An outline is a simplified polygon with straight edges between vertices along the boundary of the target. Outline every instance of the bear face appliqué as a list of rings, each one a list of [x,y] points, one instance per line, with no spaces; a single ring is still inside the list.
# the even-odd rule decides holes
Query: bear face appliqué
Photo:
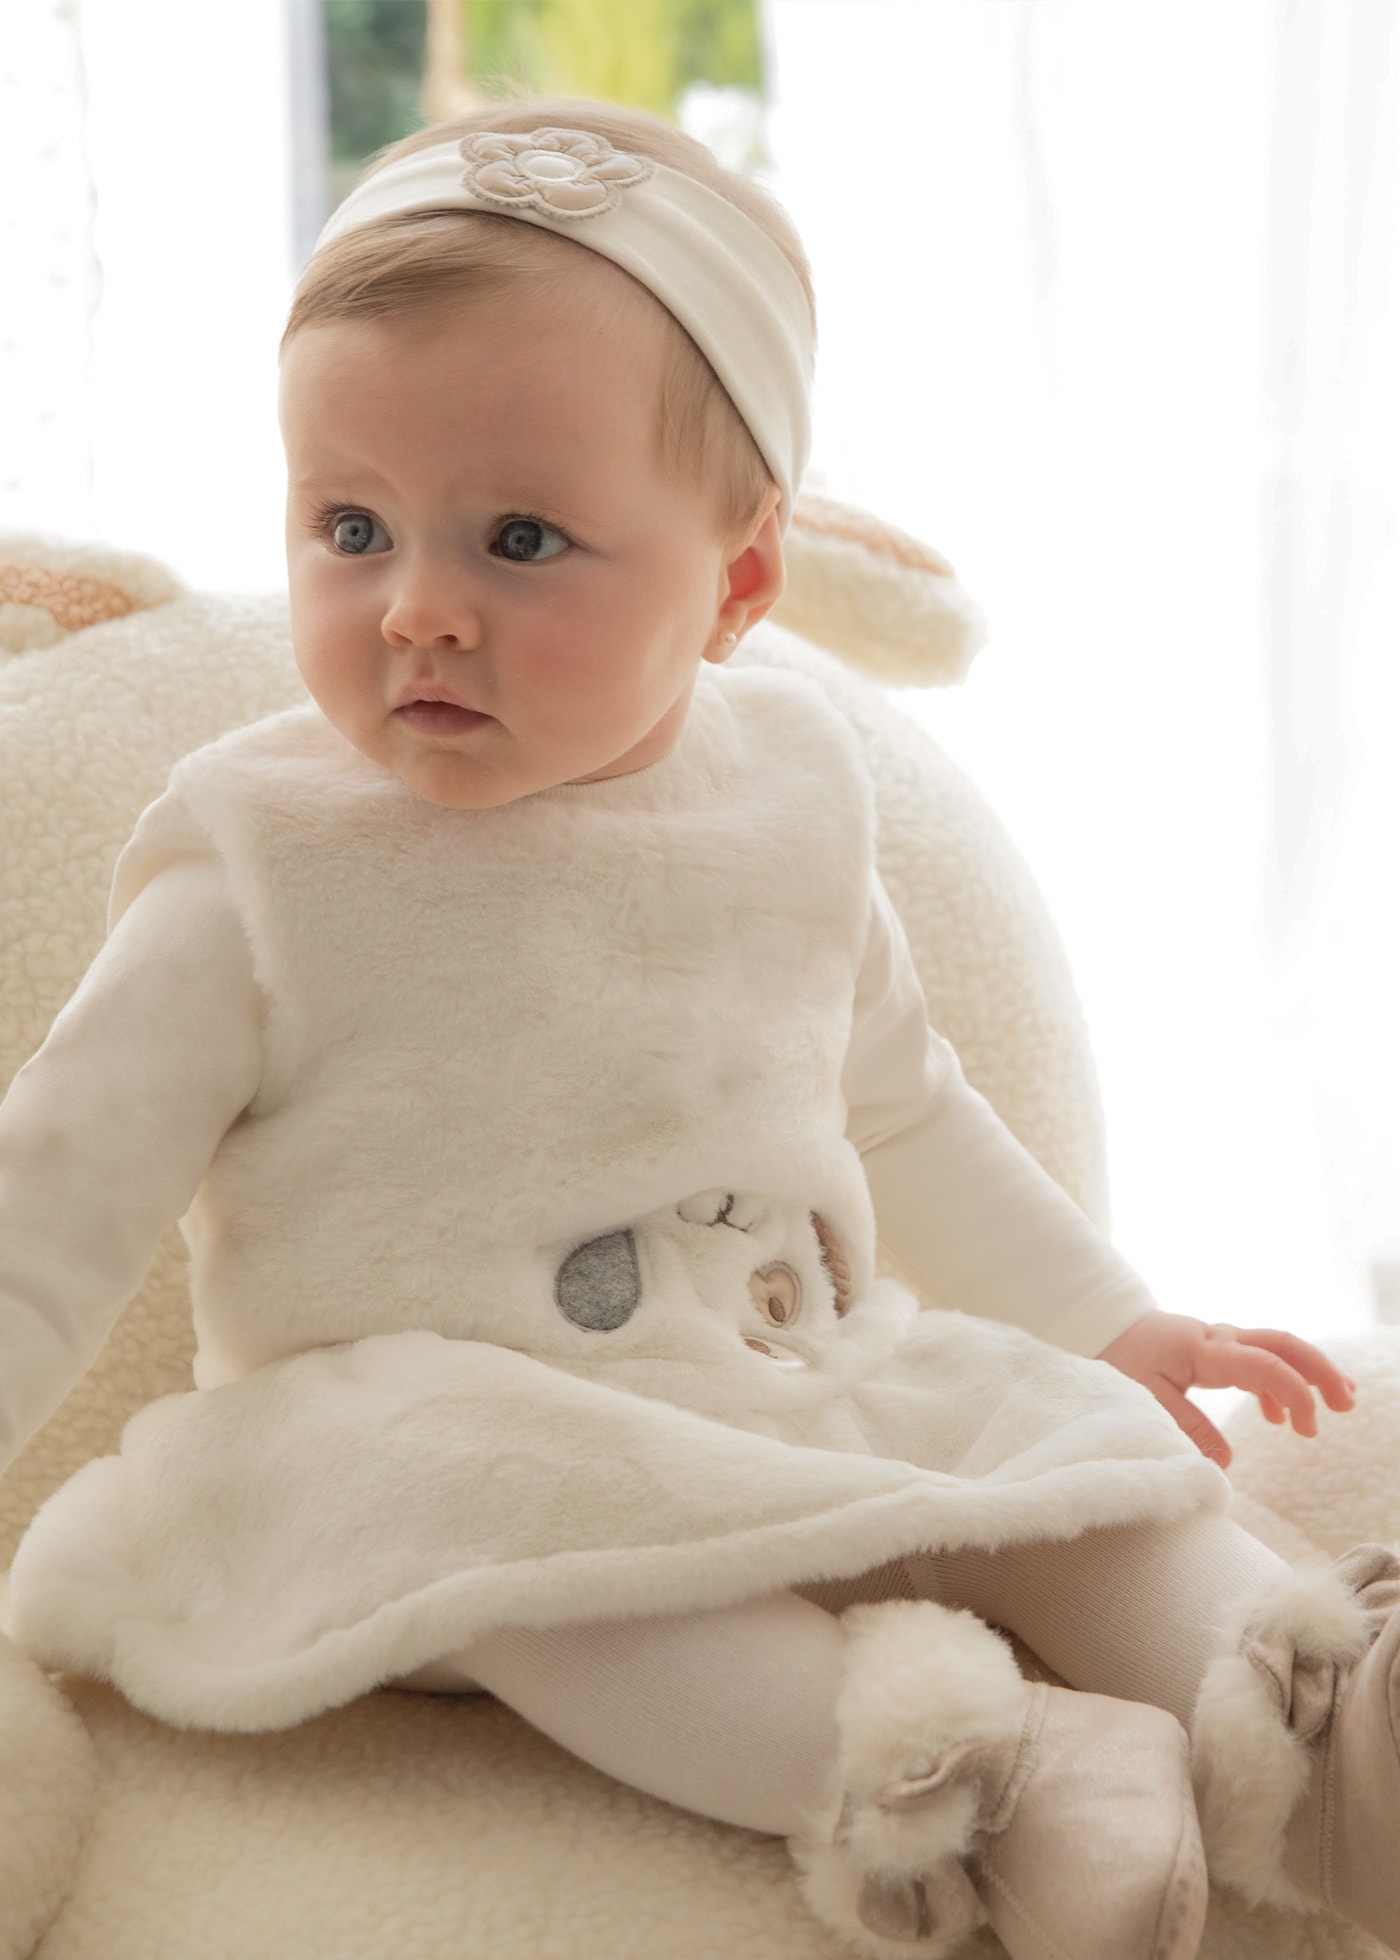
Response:
[[[588,1332],[611,1333],[625,1326],[643,1305],[644,1271],[674,1270],[678,1258],[686,1273],[692,1309],[708,1310],[730,1325],[748,1349],[789,1366],[805,1365],[790,1348],[771,1345],[771,1334],[816,1334],[845,1312],[850,1303],[850,1271],[835,1232],[820,1215],[746,1194],[714,1190],[697,1194],[627,1226],[577,1245],[558,1266],[554,1284],[555,1306],[573,1325]]]

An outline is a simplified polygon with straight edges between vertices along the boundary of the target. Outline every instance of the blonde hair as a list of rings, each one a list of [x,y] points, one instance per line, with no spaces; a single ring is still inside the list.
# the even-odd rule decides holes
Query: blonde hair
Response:
[[[586,247],[505,215],[455,210],[421,210],[373,220],[344,234],[312,257],[295,292],[282,345],[305,327],[334,320],[371,318],[440,305],[447,300],[517,292],[533,278],[567,275]],[[420,149],[483,131],[527,133],[544,126],[579,128],[692,177],[739,208],[773,240],[795,269],[812,309],[811,275],[800,241],[785,213],[757,186],[723,167],[706,147],[659,119],[615,105],[563,98],[527,99],[495,104],[415,133],[378,154],[366,175]],[[735,535],[753,523],[774,485],[750,432],[706,359],[684,328],[657,302],[666,324],[659,409],[659,441],[665,465],[714,487],[722,532]]]

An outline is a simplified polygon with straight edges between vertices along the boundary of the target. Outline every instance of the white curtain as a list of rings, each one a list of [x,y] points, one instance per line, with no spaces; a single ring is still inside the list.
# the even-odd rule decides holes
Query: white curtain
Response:
[[[0,15],[0,526],[99,536],[161,556],[194,583],[248,589],[281,582],[281,470],[275,417],[276,343],[293,275],[287,20],[283,0],[244,0],[235,8],[188,0],[3,0]]]
[[[1286,1322],[1320,1335],[1368,1316],[1372,1258],[1400,1229],[1400,963],[1394,902],[1400,858],[1400,475],[1400,20],[1391,0],[769,0],[775,188],[796,216],[813,256],[823,323],[816,459],[833,492],[860,498],[946,550],[989,610],[995,637],[960,696],[908,696],[906,706],[968,764],[1003,812],[1049,894],[1070,946],[1104,1074],[1118,1237],[1172,1306],[1218,1318]]]
[[[86,145],[86,88],[75,0],[33,1],[22,15],[0,17],[0,293],[0,526],[90,528],[92,516],[92,337],[102,281],[92,239],[95,198]]]

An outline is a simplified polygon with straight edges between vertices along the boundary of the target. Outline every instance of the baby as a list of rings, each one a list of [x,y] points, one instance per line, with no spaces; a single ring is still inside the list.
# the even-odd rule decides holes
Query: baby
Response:
[[[1377,1550],[1301,1579],[1224,1517],[1223,1445],[1184,1391],[1233,1382],[1311,1434],[1314,1391],[1344,1409],[1351,1385],[1305,1342],[1172,1318],[1008,1134],[935,1035],[875,864],[872,793],[851,730],[810,681],[727,658],[782,591],[784,528],[805,459],[813,322],[802,250],[774,205],[672,129],[591,103],[497,107],[397,145],[334,217],[297,291],[283,349],[293,641],[312,704],[235,733],[180,763],[117,866],[109,943],[0,1110],[0,1469],[88,1366],[167,1222],[182,1216],[192,1255],[197,1389],[156,1403],[38,1514],[11,1574],[14,1633],[41,1664],[104,1676],[165,1720],[226,1730],[285,1726],[391,1680],[420,1690],[485,1686],[585,1760],[707,1816],[789,1837],[811,1908],[857,1954],[934,1956],[989,1920],[1016,1960],[1181,1960],[1197,1951],[1209,1868],[1252,1899],[1333,1908],[1398,1943],[1395,1560]],[[879,1237],[946,1313],[874,1272]],[[1024,1680],[1000,1627],[1070,1686]]]

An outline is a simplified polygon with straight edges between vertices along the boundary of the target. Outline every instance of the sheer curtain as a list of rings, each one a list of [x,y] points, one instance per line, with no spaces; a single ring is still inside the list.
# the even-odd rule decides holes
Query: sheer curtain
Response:
[[[1003,813],[1046,888],[1069,944],[1104,1074],[1117,1234],[1169,1305],[1217,1318],[1283,1321],[1320,1335],[1368,1317],[1374,1254],[1400,1230],[1400,958],[1392,899],[1400,865],[1399,490],[1397,125],[1400,121],[1400,23],[1389,0],[1193,0],[1129,6],[1105,0],[771,0],[774,183],[811,247],[824,319],[816,460],[833,492],[863,499],[946,550],[990,612],[994,636],[961,696],[906,696],[905,706],[972,769]]]
[[[75,0],[32,0],[21,16],[0,23],[0,233],[6,270],[0,288],[0,524],[90,529],[92,519],[92,337],[102,281],[92,241],[95,195],[86,143],[86,87]]]
[[[275,412],[276,342],[292,279],[288,101],[289,25],[284,0],[243,0],[237,8],[191,5],[188,0],[5,0],[0,20],[0,228],[7,249],[0,281],[0,526],[94,535],[159,555],[194,583],[253,589],[281,582],[281,479]]]

